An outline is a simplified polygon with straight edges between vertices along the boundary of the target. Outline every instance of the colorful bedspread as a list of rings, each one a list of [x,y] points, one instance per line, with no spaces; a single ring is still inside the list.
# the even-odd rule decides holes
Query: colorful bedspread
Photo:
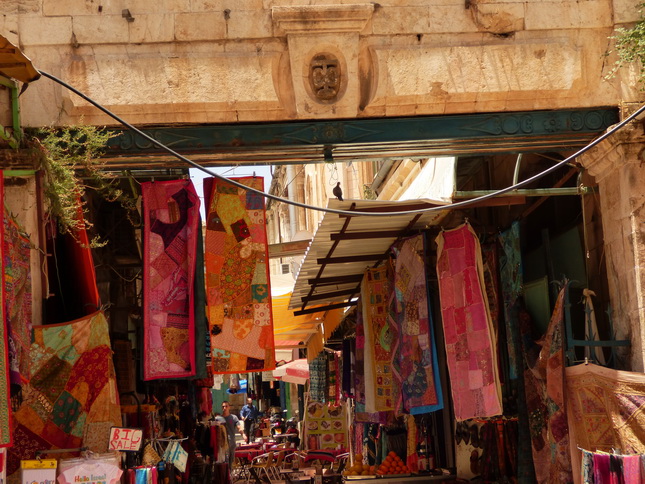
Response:
[[[261,195],[237,187],[221,179],[211,179],[205,187],[213,186],[207,195],[206,270],[207,311],[211,335],[211,357],[214,373],[235,373],[275,369],[273,325],[269,279],[268,256],[264,200]],[[263,177],[247,177],[234,179],[239,183],[259,190],[263,190]]]
[[[144,348],[143,356],[144,379],[179,378],[195,375],[194,285],[198,222],[200,201],[190,180],[159,181],[142,183],[142,193],[144,208]]]
[[[14,416],[14,446],[10,448],[8,458],[8,474],[14,473],[19,467],[21,459],[33,459],[37,450],[76,448],[85,445],[90,445],[90,450],[102,451],[91,442],[108,443],[110,426],[121,426],[121,416],[107,322],[102,311],[81,319],[67,323],[34,327],[34,342],[31,348],[32,376],[25,392],[25,400]]]
[[[405,240],[396,259],[395,290],[397,304],[396,313],[402,340],[400,347],[399,361],[404,409],[412,414],[426,413],[443,408],[443,402],[438,372],[437,357],[431,318],[428,305],[425,264],[421,254],[424,254],[424,243],[422,235]]]
[[[487,417],[502,414],[501,393],[493,331],[488,307],[483,290],[483,266],[479,242],[470,225],[465,224],[455,229],[441,232],[437,239],[437,272],[439,281],[441,308],[447,357],[456,420],[463,420],[475,417]]]

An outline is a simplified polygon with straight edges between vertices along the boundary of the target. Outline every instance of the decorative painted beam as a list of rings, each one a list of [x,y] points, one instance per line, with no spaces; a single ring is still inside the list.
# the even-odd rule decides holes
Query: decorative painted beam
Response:
[[[618,110],[614,108],[470,114],[397,118],[357,119],[334,121],[304,121],[246,124],[142,127],[144,132],[175,150],[205,165],[238,163],[242,164],[309,163],[329,161],[370,160],[464,154],[538,151],[570,149],[584,145],[618,121]],[[124,167],[134,164],[158,164],[169,167],[183,164],[146,140],[124,129],[111,128],[117,136],[110,139],[106,159],[109,166]]]

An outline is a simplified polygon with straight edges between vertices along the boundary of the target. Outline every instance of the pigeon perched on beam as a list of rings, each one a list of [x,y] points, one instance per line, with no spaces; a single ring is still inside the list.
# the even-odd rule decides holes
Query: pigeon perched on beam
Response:
[[[333,189],[332,191],[334,196],[340,201],[343,201],[342,190],[340,186],[340,182],[337,182],[337,184]]]

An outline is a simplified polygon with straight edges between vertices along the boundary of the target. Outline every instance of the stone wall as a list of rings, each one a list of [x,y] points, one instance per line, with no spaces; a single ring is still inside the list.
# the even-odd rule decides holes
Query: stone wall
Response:
[[[643,224],[645,219],[645,178],[643,174],[643,166],[645,138],[641,121],[613,135],[578,159],[594,178],[599,188],[608,284],[612,308],[612,317],[617,339],[631,339],[630,355],[624,358],[623,364],[626,368],[641,372],[645,371],[645,231]]]
[[[631,0],[544,1],[436,0],[385,0],[377,3],[339,0],[15,0],[0,3],[0,32],[22,48],[38,67],[62,78],[135,124],[200,123],[420,115],[609,106],[638,97],[639,93],[617,81],[603,81],[612,61],[604,56],[615,24],[634,22],[638,14]],[[77,122],[83,116],[86,123],[115,124],[107,117],[47,79],[41,79],[23,95],[23,120],[28,125]]]

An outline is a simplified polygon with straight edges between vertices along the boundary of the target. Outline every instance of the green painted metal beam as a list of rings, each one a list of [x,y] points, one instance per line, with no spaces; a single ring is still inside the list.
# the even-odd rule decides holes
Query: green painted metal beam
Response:
[[[7,141],[11,148],[17,149],[22,138],[22,131],[20,119],[19,94],[17,84],[12,80],[0,75],[0,85],[5,87],[10,90],[12,112],[12,121],[13,133],[8,132],[4,127],[0,126],[0,137],[6,141]]]
[[[615,107],[590,109],[431,116],[398,118],[304,121],[246,124],[143,127],[144,132],[181,153],[194,155],[196,160],[205,164],[246,163],[251,164],[367,160],[464,154],[563,150],[583,146],[618,120],[618,111]],[[118,166],[120,157],[136,162],[158,163],[160,157],[170,160],[168,156],[150,142],[124,129],[114,128],[115,137],[109,141],[107,159]]]
[[[3,170],[3,175],[6,177],[18,177],[31,176],[35,175],[36,171],[34,170]]]

